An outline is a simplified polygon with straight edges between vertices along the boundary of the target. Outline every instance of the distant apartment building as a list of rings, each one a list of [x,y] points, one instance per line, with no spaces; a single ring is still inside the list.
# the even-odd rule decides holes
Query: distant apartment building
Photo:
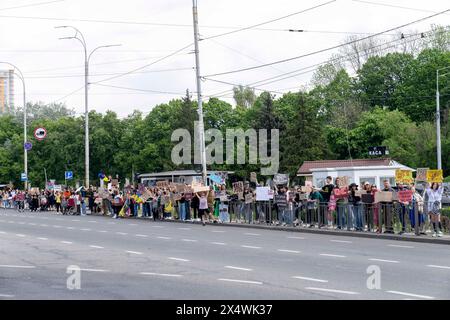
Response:
[[[14,104],[14,70],[0,70],[0,113],[7,113],[11,109]]]

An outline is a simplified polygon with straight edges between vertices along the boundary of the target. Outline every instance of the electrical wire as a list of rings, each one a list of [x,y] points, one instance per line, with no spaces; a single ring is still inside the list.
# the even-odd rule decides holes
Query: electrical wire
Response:
[[[16,6],[12,7],[0,8],[0,11],[16,9],[28,7],[31,7],[45,5],[59,2],[63,2],[67,0],[56,0],[54,1],[50,1],[44,2],[34,3],[23,5]]]
[[[403,9],[417,11],[421,12],[436,13],[436,11],[429,10],[425,9],[421,9],[409,7],[395,5],[382,3],[368,1],[358,0],[352,0],[353,2],[357,2],[367,4],[382,6],[394,8],[398,8]]]
[[[301,55],[293,57],[275,61],[273,62],[255,66],[244,68],[207,75],[203,77],[212,77],[242,72],[253,70],[278,64],[296,60],[302,58],[314,55],[332,50],[358,42],[369,39],[382,34],[403,28],[408,26],[434,17],[450,11],[450,8],[440,12],[423,18],[418,19],[402,25],[383,31],[374,34],[369,36],[364,37],[341,44],[326,48],[315,51]]]

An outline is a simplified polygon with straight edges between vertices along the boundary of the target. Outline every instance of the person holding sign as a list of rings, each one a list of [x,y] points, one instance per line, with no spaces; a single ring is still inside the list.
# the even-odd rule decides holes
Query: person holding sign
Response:
[[[199,216],[202,222],[202,225],[205,226],[205,215],[209,214],[208,213],[208,197],[209,191],[205,192],[201,192],[200,195],[197,192],[196,195],[199,200]]]
[[[384,233],[388,233],[393,234],[394,232],[392,225],[392,202],[381,202],[382,209],[383,213],[383,217],[385,225],[385,229]],[[390,184],[389,180],[385,180],[383,181],[384,187],[381,191],[390,192],[394,192],[393,188],[390,185]],[[380,224],[382,227],[382,223],[380,220]]]
[[[423,229],[424,229],[425,223],[425,216],[423,212],[424,201],[422,196],[417,192],[414,184],[411,184],[410,190],[412,193],[412,197],[410,202],[409,217],[412,229],[413,228],[415,228],[415,210],[419,211],[418,212],[418,214],[419,226],[420,234],[426,234]]]
[[[433,225],[434,231],[433,237],[442,237],[442,230],[441,232],[442,227],[440,219],[440,213],[442,206],[442,197],[444,189],[438,182],[432,182],[431,187],[427,182],[427,187],[425,192],[428,197],[428,202],[427,207],[430,214],[430,218]]]

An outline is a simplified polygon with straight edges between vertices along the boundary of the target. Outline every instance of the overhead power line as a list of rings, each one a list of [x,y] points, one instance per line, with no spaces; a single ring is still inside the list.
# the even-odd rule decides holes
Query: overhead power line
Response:
[[[369,1],[357,0],[352,0],[353,2],[357,2],[367,4],[381,6],[395,8],[410,10],[415,11],[432,13],[436,13],[436,11],[434,11],[426,9],[421,9],[409,7],[395,5],[383,3],[373,2]]]
[[[450,11],[450,9],[447,9],[438,13],[430,15],[426,17],[418,19],[402,25],[379,32],[369,36],[364,37],[341,44],[319,50],[301,55],[272,62],[255,66],[228,71],[212,74],[206,75],[203,77],[212,77],[248,71],[261,68],[283,63],[314,55],[332,50],[355,43],[372,38],[373,37],[389,32],[400,29],[419,22],[426,20]]]
[[[0,7],[0,11],[2,11],[16,9],[30,7],[40,6],[54,3],[61,2],[67,1],[65,0],[54,0],[56,1],[51,1],[35,3],[28,4],[11,7],[1,8]]]
[[[148,93],[163,94],[176,95],[180,95],[182,96],[186,94],[185,92],[178,92],[162,91],[145,89],[135,88],[119,86],[111,85],[100,84],[96,84],[94,85],[105,87],[120,89],[127,90],[143,92]]]
[[[211,36],[201,39],[202,41],[207,40],[228,35],[247,30],[255,28],[264,25],[278,21],[297,15],[316,9],[320,7],[328,5],[334,2],[336,2],[336,0],[332,0],[327,2],[296,12],[277,18],[273,19],[263,22],[249,26],[245,27],[235,30],[219,34]]]

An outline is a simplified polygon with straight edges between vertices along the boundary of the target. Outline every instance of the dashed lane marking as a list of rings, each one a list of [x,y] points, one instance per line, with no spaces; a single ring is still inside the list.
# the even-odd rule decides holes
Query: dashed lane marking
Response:
[[[176,274],[164,274],[160,273],[144,272],[139,273],[142,275],[152,275],[156,276],[171,277],[182,277],[182,275]]]
[[[292,278],[303,280],[316,282],[327,283],[328,283],[328,280],[319,279],[307,277],[297,276],[293,276]]]
[[[435,299],[434,297],[422,295],[414,294],[405,292],[395,291],[386,291],[386,292],[394,294],[408,296],[417,298],[428,299]]]
[[[380,259],[374,258],[370,258],[369,261],[387,262],[388,263],[399,263],[399,261],[391,260]]]
[[[321,291],[335,293],[340,293],[344,294],[355,295],[359,294],[358,292],[348,291],[332,289],[323,288],[307,287],[304,289],[310,290]]]
[[[248,268],[239,267],[231,266],[225,266],[225,268],[230,269],[240,270],[245,271],[253,271],[252,269]]]
[[[252,284],[262,285],[264,283],[257,281],[253,281],[243,280],[233,279],[219,278],[218,281],[233,282],[239,283]]]
[[[340,255],[330,254],[322,253],[318,255],[322,256],[333,257],[342,258],[346,258],[346,256]]]
[[[169,257],[168,259],[178,261],[188,262],[191,260],[186,259],[173,257]]]

